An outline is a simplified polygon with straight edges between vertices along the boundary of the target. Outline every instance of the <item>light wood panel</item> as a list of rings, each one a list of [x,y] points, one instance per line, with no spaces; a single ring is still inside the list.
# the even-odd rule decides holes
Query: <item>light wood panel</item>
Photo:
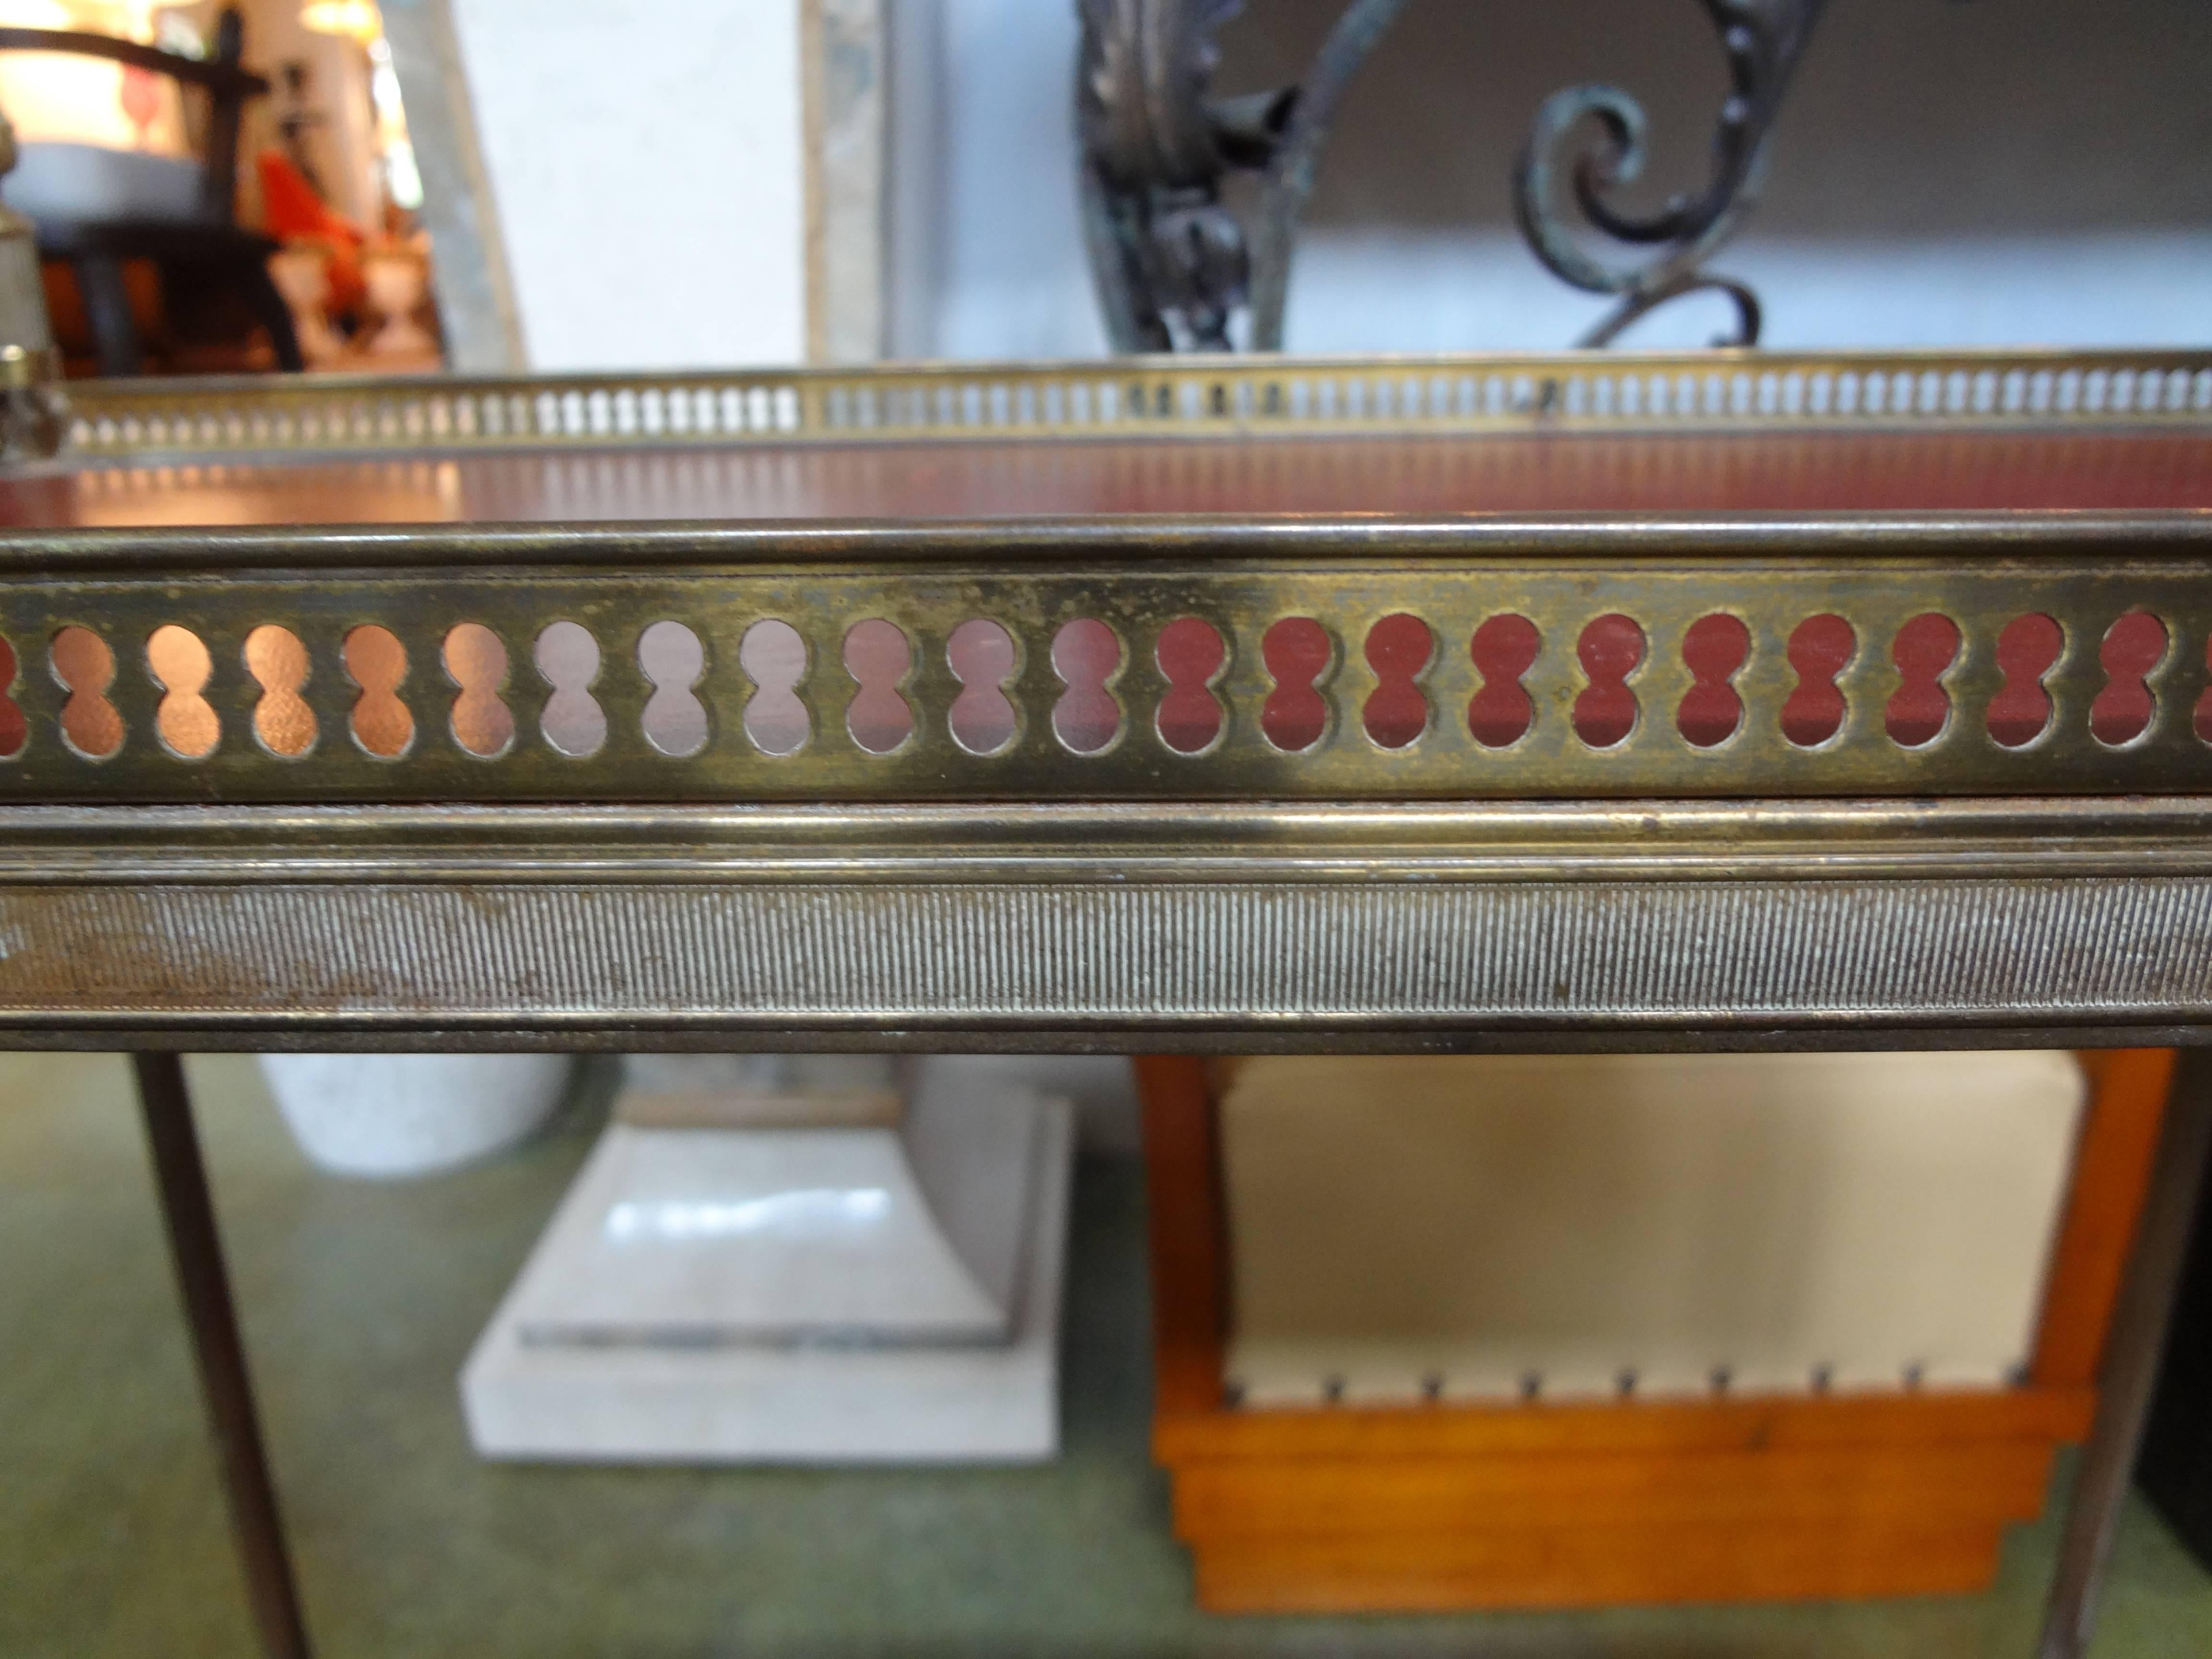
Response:
[[[1218,1122],[1203,1060],[1185,1056],[1139,1056],[1133,1061],[1143,1106],[1148,1190],[1148,1224],[1154,1320],[1156,1413],[1184,1414],[1212,1413],[1222,1404],[1222,1354],[1228,1322],[1225,1235],[1220,1193]]]
[[[1400,1534],[1212,1546],[1197,1553],[1197,1592],[1200,1605],[1212,1613],[1320,1613],[1564,1608],[1618,1605],[1766,1601],[1974,1592],[1992,1583],[1998,1558],[1999,1527],[1990,1525],[1872,1528],[1703,1527],[1540,1529],[1462,1534]]]
[[[2092,1080],[2092,1100],[2077,1144],[2068,1204],[2053,1251],[2030,1377],[2039,1385],[2064,1386],[2090,1384],[2099,1374],[2110,1319],[2138,1224],[2161,1129],[2175,1059],[2172,1049],[2134,1049],[2084,1053],[2081,1058]]]
[[[1995,1441],[1953,1444],[1674,1454],[1544,1454],[1468,1458],[1422,1457],[1196,1462],[1177,1468],[1174,1504],[1177,1535],[1201,1545],[1247,1539],[1426,1533],[1469,1534],[1552,1528],[1670,1528],[1680,1525],[1984,1525],[2034,1518],[2042,1506],[2052,1450],[2048,1442]]]

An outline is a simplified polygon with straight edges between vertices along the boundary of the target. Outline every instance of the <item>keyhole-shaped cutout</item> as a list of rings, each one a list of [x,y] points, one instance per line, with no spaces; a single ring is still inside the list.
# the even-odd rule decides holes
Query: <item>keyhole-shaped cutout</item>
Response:
[[[1426,729],[1430,712],[1426,695],[1418,681],[1435,657],[1435,635],[1422,618],[1401,611],[1381,619],[1369,630],[1363,653],[1378,683],[1364,704],[1362,720],[1368,737],[1380,748],[1402,750],[1417,741]]]
[[[1955,623],[1942,613],[1930,612],[1914,617],[1901,626],[1893,641],[1891,655],[1901,682],[1890,699],[1885,713],[1885,728],[1892,740],[1902,747],[1918,748],[1936,740],[1948,722],[1951,705],[1950,692],[1942,681],[1957,659],[1963,639]]]
[[[249,672],[264,690],[252,718],[255,737],[268,752],[281,758],[300,758],[311,751],[319,732],[315,715],[301,694],[309,677],[310,663],[305,646],[289,629],[276,624],[262,624],[247,635],[243,655]]]
[[[1856,651],[1856,634],[1846,619],[1830,612],[1803,619],[1792,632],[1786,648],[1787,659],[1796,677],[1796,684],[1784,702],[1780,723],[1784,738],[1796,747],[1809,748],[1828,742],[1842,729],[1849,703],[1838,682]]]
[[[1285,617],[1273,623],[1261,638],[1262,661],[1275,684],[1262,706],[1261,720],[1263,735],[1274,748],[1289,752],[1303,751],[1316,744],[1326,732],[1329,707],[1319,687],[1332,662],[1333,648],[1328,633],[1317,621],[1306,617]]]
[[[914,730],[914,712],[899,689],[913,668],[913,650],[903,631],[886,619],[871,618],[854,623],[847,632],[843,650],[846,669],[858,688],[848,708],[847,727],[855,744],[868,753],[881,755],[893,752],[907,740]]]
[[[1638,700],[1626,681],[1645,659],[1647,642],[1644,630],[1634,619],[1615,613],[1598,617],[1585,626],[1577,643],[1577,656],[1589,683],[1573,704],[1572,725],[1579,740],[1592,749],[1608,749],[1626,740],[1634,730],[1639,714]]]
[[[1109,625],[1094,618],[1079,618],[1066,623],[1056,632],[1051,649],[1052,667],[1066,689],[1055,702],[1052,720],[1054,733],[1064,747],[1079,755],[1098,754],[1110,746],[1120,734],[1123,709],[1110,688],[1119,676],[1124,660],[1121,641]]]
[[[1984,722],[1992,740],[2008,750],[2024,747],[2042,735],[2051,724],[2054,707],[2044,683],[2056,666],[2063,647],[2063,634],[2057,622],[2040,613],[2014,617],[1999,634],[1995,657],[2004,682],[1990,702]]]
[[[1518,614],[1504,613],[1491,617],[1477,628],[1470,641],[1470,658],[1482,678],[1482,684],[1468,705],[1468,729],[1478,743],[1487,748],[1504,748],[1520,740],[1529,731],[1534,718],[1534,703],[1522,681],[1534,665],[1540,651],[1540,634],[1532,621]]]
[[[448,721],[454,741],[464,751],[481,758],[495,758],[506,753],[514,740],[515,725],[512,711],[499,694],[506,684],[509,664],[507,649],[495,633],[481,623],[468,622],[455,625],[446,636],[441,653],[446,674],[459,690]]]
[[[599,678],[602,660],[599,644],[587,628],[565,618],[549,624],[538,636],[532,653],[535,667],[551,691],[540,714],[540,731],[549,746],[565,757],[583,757],[596,753],[604,744],[608,729],[605,711],[588,690]]]
[[[954,629],[947,641],[947,664],[962,687],[948,714],[948,726],[956,742],[969,753],[988,756],[1002,751],[1013,739],[1018,726],[1017,710],[1004,691],[1015,676],[1018,658],[1013,639],[1003,625],[989,618],[970,618]]]
[[[346,673],[360,691],[349,719],[354,739],[365,752],[380,759],[396,759],[409,750],[416,732],[411,710],[397,693],[408,672],[406,650],[393,632],[378,624],[362,624],[348,631],[341,653]]]
[[[98,635],[82,626],[70,625],[58,631],[50,643],[50,662],[57,682],[70,694],[60,714],[60,726],[66,746],[87,759],[104,760],[118,751],[125,737],[123,720],[106,695],[115,677],[113,652]]]
[[[2121,615],[2109,628],[2100,647],[2100,662],[2106,675],[2106,684],[2092,703],[2089,723],[2094,738],[2107,746],[2118,747],[2134,742],[2148,730],[2156,711],[2156,698],[2147,680],[2165,658],[2171,639],[2163,620],[2148,611],[2136,611]]]
[[[1748,662],[1751,643],[1749,630],[1741,617],[1720,611],[1699,618],[1685,631],[1681,657],[1694,682],[1678,706],[1677,727],[1685,741],[1700,749],[1716,747],[1735,734],[1741,721],[1744,705],[1733,683]]]
[[[1160,701],[1156,723],[1162,741],[1175,752],[1191,756],[1204,751],[1217,739],[1223,727],[1224,712],[1212,688],[1227,665],[1227,649],[1217,628],[1201,618],[1183,617],[1160,630],[1154,657],[1169,688]]]
[[[795,690],[806,673],[806,652],[803,638],[791,623],[770,617],[754,623],[741,638],[738,651],[739,665],[756,687],[745,705],[743,721],[748,738],[763,753],[779,757],[798,751],[811,736],[811,715]]]
[[[20,666],[15,652],[7,641],[0,638],[0,760],[11,759],[21,752],[28,738],[27,719],[19,703],[12,696]]]
[[[707,710],[693,690],[706,676],[705,648],[694,630],[679,622],[665,619],[651,623],[640,636],[638,659],[641,671],[655,690],[643,713],[641,725],[648,743],[662,754],[678,759],[695,756],[705,747],[710,732]]]
[[[155,630],[147,641],[147,660],[152,676],[165,692],[156,710],[155,729],[165,748],[183,759],[202,759],[213,751],[220,738],[220,719],[203,694],[213,673],[213,661],[199,636],[178,624],[167,624]]]

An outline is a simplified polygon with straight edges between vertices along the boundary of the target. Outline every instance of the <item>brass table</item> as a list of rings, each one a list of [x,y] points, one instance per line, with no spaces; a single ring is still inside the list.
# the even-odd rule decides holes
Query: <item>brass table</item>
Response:
[[[1158,1051],[2198,1045],[2212,1011],[2212,356],[1814,357],[1723,355],[1352,362],[1246,359],[489,381],[112,383],[78,392],[62,464],[0,480],[0,1024],[12,1046],[132,1049],[262,1630],[272,1653],[306,1650],[177,1062],[186,1048],[823,1047]],[[2070,1517],[2043,1651],[2077,1654],[2136,1442],[2212,1118],[2212,1067],[2191,1047]]]

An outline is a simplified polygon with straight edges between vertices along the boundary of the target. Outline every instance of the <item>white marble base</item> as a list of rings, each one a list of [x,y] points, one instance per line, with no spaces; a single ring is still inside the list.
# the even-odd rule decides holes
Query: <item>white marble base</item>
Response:
[[[402,1178],[433,1174],[487,1158],[529,1139],[554,1115],[566,1092],[574,1060],[567,1054],[263,1054],[259,1067],[289,1129],[309,1161],[328,1173],[355,1177]]]
[[[907,1130],[655,1130],[616,1125],[607,1131],[463,1370],[460,1391],[473,1444],[486,1457],[595,1462],[914,1462],[1041,1461],[1056,1453],[1058,1329],[1073,1142],[1072,1107],[949,1057],[921,1062]],[[794,1192],[859,1191],[857,1170],[890,1195],[878,1262],[862,1240],[797,1236],[680,1241],[681,1263],[640,1261],[634,1300],[611,1299],[640,1214],[700,1215],[698,1198],[667,1196],[713,1164],[732,1192],[748,1191],[764,1160],[778,1164]],[[833,1292],[819,1272],[832,1265],[844,1279],[879,1271],[886,1285],[917,1272],[910,1199],[921,1194],[982,1289],[1006,1293],[1004,1338],[904,1295],[879,1298],[855,1282]],[[991,1262],[1010,1205],[1019,1216],[1017,1260]],[[883,1163],[886,1146],[910,1154],[917,1180],[902,1182]],[[1017,1161],[977,1155],[993,1147],[1025,1148]],[[741,1197],[713,1213],[743,1215]]]

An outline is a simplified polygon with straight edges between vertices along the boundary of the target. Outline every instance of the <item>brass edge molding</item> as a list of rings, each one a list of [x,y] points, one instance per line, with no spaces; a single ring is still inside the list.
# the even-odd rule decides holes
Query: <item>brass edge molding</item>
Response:
[[[1371,883],[1747,880],[1789,888],[1838,880],[2041,880],[2212,874],[2212,797],[2128,799],[1644,801],[1604,803],[1054,805],[292,807],[0,806],[0,884],[42,886],[138,884],[996,884]]]
[[[2076,429],[2212,422],[2212,353],[1956,351],[1844,354],[1705,353],[1341,358],[1147,357],[1092,362],[951,364],[536,376],[301,377],[88,382],[74,389],[64,456],[80,460],[569,447],[641,447],[1142,436],[1399,435],[1555,431],[1936,430],[1989,426]]]
[[[1016,572],[1033,565],[1079,574],[1109,560],[1146,568],[1184,563],[1194,574],[1223,574],[1229,561],[1340,566],[1345,574],[1387,571],[1391,563],[1513,559],[1551,562],[1789,560],[1820,554],[1863,566],[1880,560],[1972,565],[2005,557],[2042,562],[2076,557],[2146,567],[2199,564],[2212,557],[2212,509],[1686,514],[1638,512],[1470,514],[1461,517],[1319,514],[1243,520],[1188,515],[1000,518],[889,522],[405,524],[367,527],[302,526],[0,530],[0,577],[57,580],[99,574],[127,579],[181,571],[213,581],[245,571],[421,569],[488,586],[528,587],[551,568],[629,577],[655,570],[694,575],[749,567],[846,567],[846,574],[895,574],[903,567],[961,563]]]
[[[684,1022],[548,1028],[498,1020],[359,1021],[334,1018],[298,1026],[250,1018],[172,1017],[160,1025],[133,1024],[126,1016],[6,1026],[10,1049],[75,1052],[155,1051],[218,1052],[782,1052],[943,1053],[954,1037],[962,1053],[1143,1054],[1160,1052],[1164,1034],[1144,1027],[964,1027],[954,1034],[934,1029],[781,1026],[769,1030]],[[1965,1050],[2181,1047],[2212,1043],[2212,1026],[2171,1023],[2050,1025],[2027,1022],[1978,1027],[1860,1025],[1838,1029],[1740,1028],[1625,1030],[1499,1027],[1446,1030],[1382,1025],[1331,1030],[1327,1040],[1332,1054],[1613,1054]],[[1291,1031],[1224,1031],[1183,1028],[1171,1034],[1176,1052],[1203,1054],[1310,1054],[1313,1042]]]

